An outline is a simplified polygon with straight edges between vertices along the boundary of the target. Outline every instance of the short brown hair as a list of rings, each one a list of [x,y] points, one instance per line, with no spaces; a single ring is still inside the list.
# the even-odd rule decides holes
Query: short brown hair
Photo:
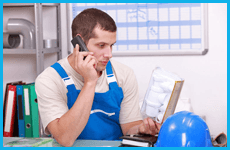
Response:
[[[117,28],[115,23],[113,19],[106,13],[98,9],[94,8],[90,8],[84,10],[75,17],[72,23],[72,37],[74,38],[77,34],[81,34],[81,35],[83,38],[85,43],[87,44],[90,38],[96,37],[95,36],[95,34],[93,32],[94,28],[97,27],[98,27],[103,30],[112,32],[116,32]]]

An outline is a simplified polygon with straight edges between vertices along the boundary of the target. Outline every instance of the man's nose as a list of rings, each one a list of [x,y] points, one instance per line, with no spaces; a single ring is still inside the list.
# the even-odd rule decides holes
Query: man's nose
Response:
[[[108,58],[112,58],[112,47],[109,47],[105,50],[104,57]]]

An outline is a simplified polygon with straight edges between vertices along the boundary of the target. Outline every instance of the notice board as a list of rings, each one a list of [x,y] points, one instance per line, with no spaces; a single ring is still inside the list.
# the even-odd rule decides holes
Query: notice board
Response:
[[[117,26],[117,41],[113,48],[113,56],[133,56],[166,55],[205,55],[208,51],[208,4],[202,3],[69,3],[69,21],[71,25],[73,18],[86,8],[97,8],[109,14],[114,20]]]

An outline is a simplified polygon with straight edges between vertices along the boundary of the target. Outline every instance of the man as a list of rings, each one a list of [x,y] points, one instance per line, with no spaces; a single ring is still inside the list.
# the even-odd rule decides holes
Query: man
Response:
[[[112,56],[112,47],[116,41],[116,26],[114,20],[107,14],[100,10],[92,8],[84,10],[73,20],[72,27],[72,34],[73,38],[78,35],[81,36],[90,52],[79,52],[79,44],[74,48],[73,53],[53,65],[40,74],[36,80],[35,86],[38,99],[39,112],[45,129],[45,134],[52,134],[59,144],[66,146],[71,146],[76,139],[112,140],[118,140],[120,136],[127,134],[133,134],[142,133],[155,135],[159,131],[160,125],[149,118],[142,120],[139,107],[138,85],[134,74],[132,70],[126,66],[110,59]]]

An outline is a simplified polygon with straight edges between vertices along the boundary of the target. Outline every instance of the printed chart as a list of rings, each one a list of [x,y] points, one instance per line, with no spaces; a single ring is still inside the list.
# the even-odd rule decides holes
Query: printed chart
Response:
[[[202,4],[200,3],[72,3],[72,13],[73,18],[82,11],[87,8],[97,8],[102,10],[109,14],[113,18],[116,23],[117,27],[117,41],[113,48],[113,51],[161,51],[168,50],[166,51],[175,50],[183,51],[190,50],[197,50],[204,51],[203,30],[202,21],[203,17]]]

